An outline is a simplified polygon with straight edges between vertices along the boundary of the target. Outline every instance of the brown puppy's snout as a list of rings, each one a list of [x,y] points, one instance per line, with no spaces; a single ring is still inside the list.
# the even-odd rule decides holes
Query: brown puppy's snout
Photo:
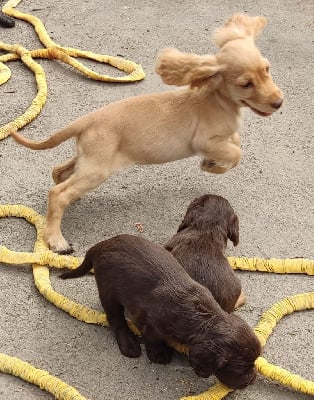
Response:
[[[276,109],[279,109],[281,106],[283,102],[283,100],[284,99],[280,98],[278,100],[271,104],[272,107]]]

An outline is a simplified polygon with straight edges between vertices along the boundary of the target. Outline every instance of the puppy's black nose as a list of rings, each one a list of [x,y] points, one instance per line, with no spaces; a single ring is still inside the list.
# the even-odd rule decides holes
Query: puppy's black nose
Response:
[[[276,109],[279,109],[281,106],[283,102],[283,99],[280,99],[270,105],[272,106],[272,107]]]

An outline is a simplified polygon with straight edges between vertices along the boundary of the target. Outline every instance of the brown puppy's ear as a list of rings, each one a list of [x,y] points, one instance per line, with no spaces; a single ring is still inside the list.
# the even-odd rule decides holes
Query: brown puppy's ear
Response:
[[[171,240],[167,242],[164,246],[165,249],[170,252],[173,250],[173,241]]]
[[[251,17],[247,15],[243,14],[235,14],[229,18],[229,19],[222,28],[217,29],[214,34],[214,40],[219,47],[223,47],[226,43],[232,40],[245,38],[250,37],[254,39],[258,36],[266,25],[267,21],[265,17],[261,16]]]
[[[187,225],[185,218],[181,223],[178,228],[177,233],[188,227],[188,223]]]
[[[197,375],[204,378],[208,378],[210,375],[215,374],[218,369],[222,368],[227,361],[223,355],[216,352],[204,344],[197,344],[199,345],[194,345],[190,347],[189,354],[189,359],[191,366]]]
[[[190,226],[195,219],[195,210],[192,203],[188,208],[188,209],[184,217],[184,218],[178,228],[177,233]]]
[[[156,67],[155,69],[156,73],[160,75],[164,83],[170,85],[183,86],[188,85],[195,86],[199,86],[223,70],[223,67],[219,65],[215,56],[209,55],[200,56],[195,54],[190,54],[181,52],[173,48],[166,48],[160,52],[156,62]],[[215,83],[217,86],[217,81],[215,78]]]
[[[237,215],[235,213],[229,222],[228,229],[228,234],[227,232],[228,237],[233,243],[234,246],[237,246],[239,243],[239,220]]]
[[[196,218],[196,216],[198,212],[198,207],[200,206],[202,198],[195,198],[189,205],[187,209],[186,213],[183,220],[179,226],[177,232],[177,233],[186,228],[189,227]]]

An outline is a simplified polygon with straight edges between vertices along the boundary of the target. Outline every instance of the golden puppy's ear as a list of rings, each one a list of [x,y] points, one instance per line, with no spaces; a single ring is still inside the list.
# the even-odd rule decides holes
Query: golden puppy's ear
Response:
[[[172,48],[167,48],[162,50],[157,58],[155,72],[160,75],[164,83],[170,85],[183,86],[187,85],[196,86],[200,86],[200,83],[215,75],[222,70],[222,67],[218,65],[216,57],[212,55],[207,55],[201,56],[193,54],[184,53]]]
[[[261,16],[252,17],[242,14],[235,14],[229,18],[224,27],[217,29],[214,35],[214,39],[216,43],[219,47],[223,47],[226,43],[232,40],[245,38],[250,37],[254,39],[258,36],[266,25],[267,21],[265,17]]]

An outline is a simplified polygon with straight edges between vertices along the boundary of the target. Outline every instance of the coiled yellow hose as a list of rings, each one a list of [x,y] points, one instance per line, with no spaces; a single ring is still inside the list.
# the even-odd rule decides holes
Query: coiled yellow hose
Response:
[[[44,69],[33,58],[46,58],[61,61],[73,67],[90,79],[109,82],[132,82],[141,80],[146,76],[141,66],[131,61],[118,57],[104,55],[62,46],[55,43],[49,36],[42,22],[35,16],[21,12],[14,8],[22,1],[20,0],[10,0],[1,8],[4,14],[26,21],[33,25],[40,41],[46,48],[41,49],[29,50],[18,44],[10,45],[0,41],[0,49],[9,53],[1,56],[0,57],[0,85],[8,81],[11,76],[11,71],[5,64],[6,62],[21,59],[24,64],[34,73],[37,85],[37,94],[29,107],[21,116],[1,127],[0,128],[0,140],[8,136],[11,132],[22,128],[36,118],[45,104],[47,99],[47,84]],[[75,59],[77,57],[85,58],[108,64],[127,73],[127,75],[119,77],[112,77],[108,75],[101,75],[86,67],[80,62]]]

